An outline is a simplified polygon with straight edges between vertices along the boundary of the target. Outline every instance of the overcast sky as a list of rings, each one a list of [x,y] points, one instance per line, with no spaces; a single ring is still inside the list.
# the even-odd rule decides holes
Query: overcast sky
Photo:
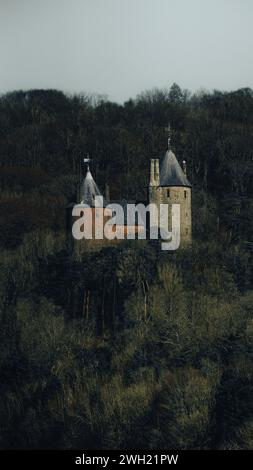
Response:
[[[193,91],[203,88],[208,89],[230,90],[248,86],[253,88],[253,0],[0,0],[0,93],[18,89],[41,88],[56,88],[68,92],[92,92],[108,95],[109,99],[121,102],[147,89],[168,87],[174,82]]]

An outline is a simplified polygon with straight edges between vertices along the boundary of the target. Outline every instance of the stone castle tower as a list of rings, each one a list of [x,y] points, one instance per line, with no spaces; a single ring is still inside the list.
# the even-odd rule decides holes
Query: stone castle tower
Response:
[[[184,160],[182,169],[175,155],[170,147],[170,134],[168,141],[168,148],[161,162],[157,159],[152,159],[150,166],[150,180],[148,190],[148,199],[145,204],[156,204],[159,216],[160,204],[164,204],[168,205],[168,223],[164,226],[171,231],[172,213],[172,204],[180,204],[180,247],[190,246],[192,239],[192,222],[191,185],[186,175],[186,164]],[[75,219],[72,215],[72,211],[75,203],[69,204],[66,209],[66,221],[67,239],[69,250],[80,256],[83,252],[101,250],[102,247],[114,245],[120,243],[121,239],[112,239],[108,240],[104,237],[101,239],[95,237],[95,218],[101,218],[105,223],[111,216],[105,216],[104,212],[104,208],[109,201],[109,196],[105,198],[101,207],[95,207],[95,197],[102,195],[92,176],[89,167],[89,157],[83,160],[87,165],[86,177],[83,179],[80,172],[78,195],[77,200],[77,204],[87,204],[92,209],[92,219],[85,225],[91,224],[92,237],[75,240],[72,235],[72,224]],[[145,230],[145,228],[138,217],[134,225],[129,225],[126,217],[127,213],[127,205],[125,200],[121,201],[110,201],[122,205],[124,212],[124,224],[119,226],[117,221],[118,230],[123,231],[124,235],[122,239],[126,238],[127,233],[132,232],[136,234]],[[160,228],[162,233],[163,224],[160,222]],[[84,208],[81,213],[84,214],[86,209]],[[130,202],[136,204],[135,200]]]
[[[170,148],[170,137],[169,135],[168,144],[168,149],[163,159],[160,164],[159,159],[152,159],[150,166],[149,201],[149,203],[154,203],[159,207],[161,203],[169,205],[169,212],[168,216],[169,224],[169,230],[171,230],[171,226],[172,204],[180,204],[180,220],[181,246],[186,246],[191,244],[192,238],[192,222],[191,185],[186,176],[186,164],[184,160],[183,165],[184,170],[183,171],[175,155]]]

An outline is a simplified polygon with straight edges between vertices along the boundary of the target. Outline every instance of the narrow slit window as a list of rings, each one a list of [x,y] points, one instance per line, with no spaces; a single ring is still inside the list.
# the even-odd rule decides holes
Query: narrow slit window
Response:
[[[167,189],[167,197],[170,198],[170,191],[171,190]]]
[[[184,198],[188,197],[187,196],[187,192],[188,191],[184,190]]]

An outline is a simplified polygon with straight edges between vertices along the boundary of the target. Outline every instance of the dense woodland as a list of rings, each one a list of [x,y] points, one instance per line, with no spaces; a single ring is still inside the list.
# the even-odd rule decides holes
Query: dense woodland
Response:
[[[253,322],[253,90],[246,88],[232,92],[204,91],[192,95],[175,84],[168,89],[145,92],[121,105],[109,101],[106,97],[82,95],[68,96],[57,90],[19,91],[0,96],[0,247],[0,447],[4,448],[201,449],[253,449],[253,377],[252,356]],[[162,156],[167,148],[164,128],[169,121],[173,129],[173,148],[179,161],[186,160],[189,178],[193,186],[193,248],[169,253],[160,251],[160,243],[126,241],[116,246],[84,254],[80,260],[66,248],[65,209],[68,203],[75,200],[80,159],[89,152],[93,160],[92,171],[101,191],[108,182],[112,198],[145,199],[150,158]]]

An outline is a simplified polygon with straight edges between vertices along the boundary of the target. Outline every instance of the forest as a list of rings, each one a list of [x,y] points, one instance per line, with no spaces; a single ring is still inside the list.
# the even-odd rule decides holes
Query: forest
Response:
[[[106,96],[69,95],[57,90],[20,90],[0,96],[0,416],[0,449],[221,449],[236,450],[253,448],[253,140],[253,90],[246,88],[228,92],[202,90],[194,94],[174,83],[169,88],[146,91],[121,105],[110,101]],[[150,158],[162,157],[167,149],[165,129],[169,121],[173,130],[172,147],[179,161],[186,160],[193,198],[193,242],[192,247],[164,253],[155,241],[127,241],[76,257],[68,248],[66,237],[66,206],[75,200],[78,185],[80,161],[88,154],[92,157],[92,175],[103,193],[107,183],[113,199],[140,200],[146,199]]]

